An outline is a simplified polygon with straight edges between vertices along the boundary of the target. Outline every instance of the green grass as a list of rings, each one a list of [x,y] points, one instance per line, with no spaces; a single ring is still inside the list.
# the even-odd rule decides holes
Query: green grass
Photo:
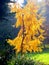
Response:
[[[15,62],[19,65],[24,65],[22,64],[27,65],[28,65],[29,62],[29,64],[32,63],[31,65],[49,65],[49,49],[46,49],[42,52],[40,52],[36,53],[38,52],[34,53],[35,52],[29,53],[29,52],[25,54],[22,56],[21,57],[20,52],[17,56],[17,57],[12,58],[12,59],[9,63],[8,61],[8,65],[14,65],[15,63]],[[28,64],[25,64],[26,63]]]
[[[37,61],[43,62],[45,64],[49,64],[49,54],[48,53],[44,54],[46,53],[42,54],[34,54],[36,55],[31,54],[26,57],[32,58],[30,59],[35,59]],[[29,57],[29,56],[30,56],[31,57]]]
[[[26,54],[27,60],[28,58],[33,59],[37,61],[43,62],[44,64],[48,64],[49,65],[49,50],[47,50],[41,53],[30,53]]]

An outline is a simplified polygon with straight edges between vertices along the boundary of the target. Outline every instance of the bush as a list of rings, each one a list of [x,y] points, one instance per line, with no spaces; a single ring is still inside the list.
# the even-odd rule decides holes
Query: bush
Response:
[[[45,65],[45,64],[38,61],[38,62],[32,59],[26,59],[25,57],[21,58],[23,57],[20,57],[16,59],[15,65]]]
[[[48,65],[46,64],[45,64],[41,62],[33,60],[34,59],[26,58],[25,56],[21,57],[23,56],[12,56],[12,60],[11,58],[8,62],[7,60],[7,65]]]

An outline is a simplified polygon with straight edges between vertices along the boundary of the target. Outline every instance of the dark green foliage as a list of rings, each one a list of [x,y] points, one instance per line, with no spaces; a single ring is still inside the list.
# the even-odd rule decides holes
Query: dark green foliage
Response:
[[[28,58],[28,60],[25,55],[21,56],[17,55],[18,56],[12,57],[12,58],[8,63],[8,65],[48,65],[43,63],[42,62],[36,61],[32,59]]]
[[[11,58],[15,56],[15,51],[13,50],[13,46],[12,48],[9,44],[7,44],[5,40],[5,44],[1,43],[0,44],[0,64],[3,65],[8,65],[7,62],[11,60],[9,59],[13,59]]]
[[[17,58],[15,65],[46,65],[42,63],[37,61],[37,62],[33,60],[24,58],[19,58],[18,60]]]
[[[16,35],[17,37],[17,34],[19,30],[19,28],[17,29],[11,26],[14,24],[15,24],[16,19],[14,18],[15,14],[16,13],[11,13],[9,7],[8,6],[8,2],[9,4],[10,0],[1,0],[0,3],[0,42],[3,42],[4,44],[5,39],[9,38],[7,39],[12,38],[13,39]]]
[[[10,32],[17,32],[17,30],[16,30],[17,29],[12,27],[12,24],[14,24],[15,23],[14,17],[15,13],[10,13],[10,9],[8,8],[8,4],[10,2],[10,0],[0,0],[0,65],[8,65],[8,62],[12,59],[12,57],[14,57],[15,56],[15,51],[13,50],[13,47],[10,46],[6,41],[6,39],[11,38],[11,39],[16,36],[17,33],[14,33],[14,34]],[[14,35],[12,38],[12,34]],[[14,21],[14,22],[13,21]],[[15,34],[15,35],[14,34]]]
[[[7,3],[11,2],[9,1],[11,0],[0,0],[0,22],[2,19],[6,19],[5,16],[7,15],[7,11],[6,13],[7,9]]]

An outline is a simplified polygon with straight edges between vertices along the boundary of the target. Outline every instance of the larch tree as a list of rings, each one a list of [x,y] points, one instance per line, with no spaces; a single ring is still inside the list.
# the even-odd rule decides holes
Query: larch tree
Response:
[[[40,47],[44,39],[43,32],[44,34],[44,30],[42,28],[44,20],[44,18],[39,16],[41,15],[36,12],[38,12],[38,8],[34,3],[29,0],[26,5],[22,8],[18,5],[15,3],[14,2],[12,9],[11,7],[11,12],[16,12],[15,17],[17,19],[15,25],[12,25],[17,28],[20,27],[20,30],[16,38],[12,39],[14,40],[8,39],[7,41],[10,45],[14,46],[14,48],[18,54],[20,51],[22,53],[26,53],[27,51],[30,52],[34,51],[35,52],[42,51],[41,47]]]

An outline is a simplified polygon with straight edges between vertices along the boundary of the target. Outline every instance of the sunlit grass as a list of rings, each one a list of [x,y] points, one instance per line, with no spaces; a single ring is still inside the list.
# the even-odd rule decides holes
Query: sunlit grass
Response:
[[[40,60],[38,61],[43,62],[46,64],[49,64],[49,53],[43,53],[45,54],[40,54],[36,55],[36,60]]]
[[[33,59],[37,61],[42,62],[45,64],[49,64],[49,52],[47,50],[46,52],[38,53],[30,53],[26,54],[27,58]]]

